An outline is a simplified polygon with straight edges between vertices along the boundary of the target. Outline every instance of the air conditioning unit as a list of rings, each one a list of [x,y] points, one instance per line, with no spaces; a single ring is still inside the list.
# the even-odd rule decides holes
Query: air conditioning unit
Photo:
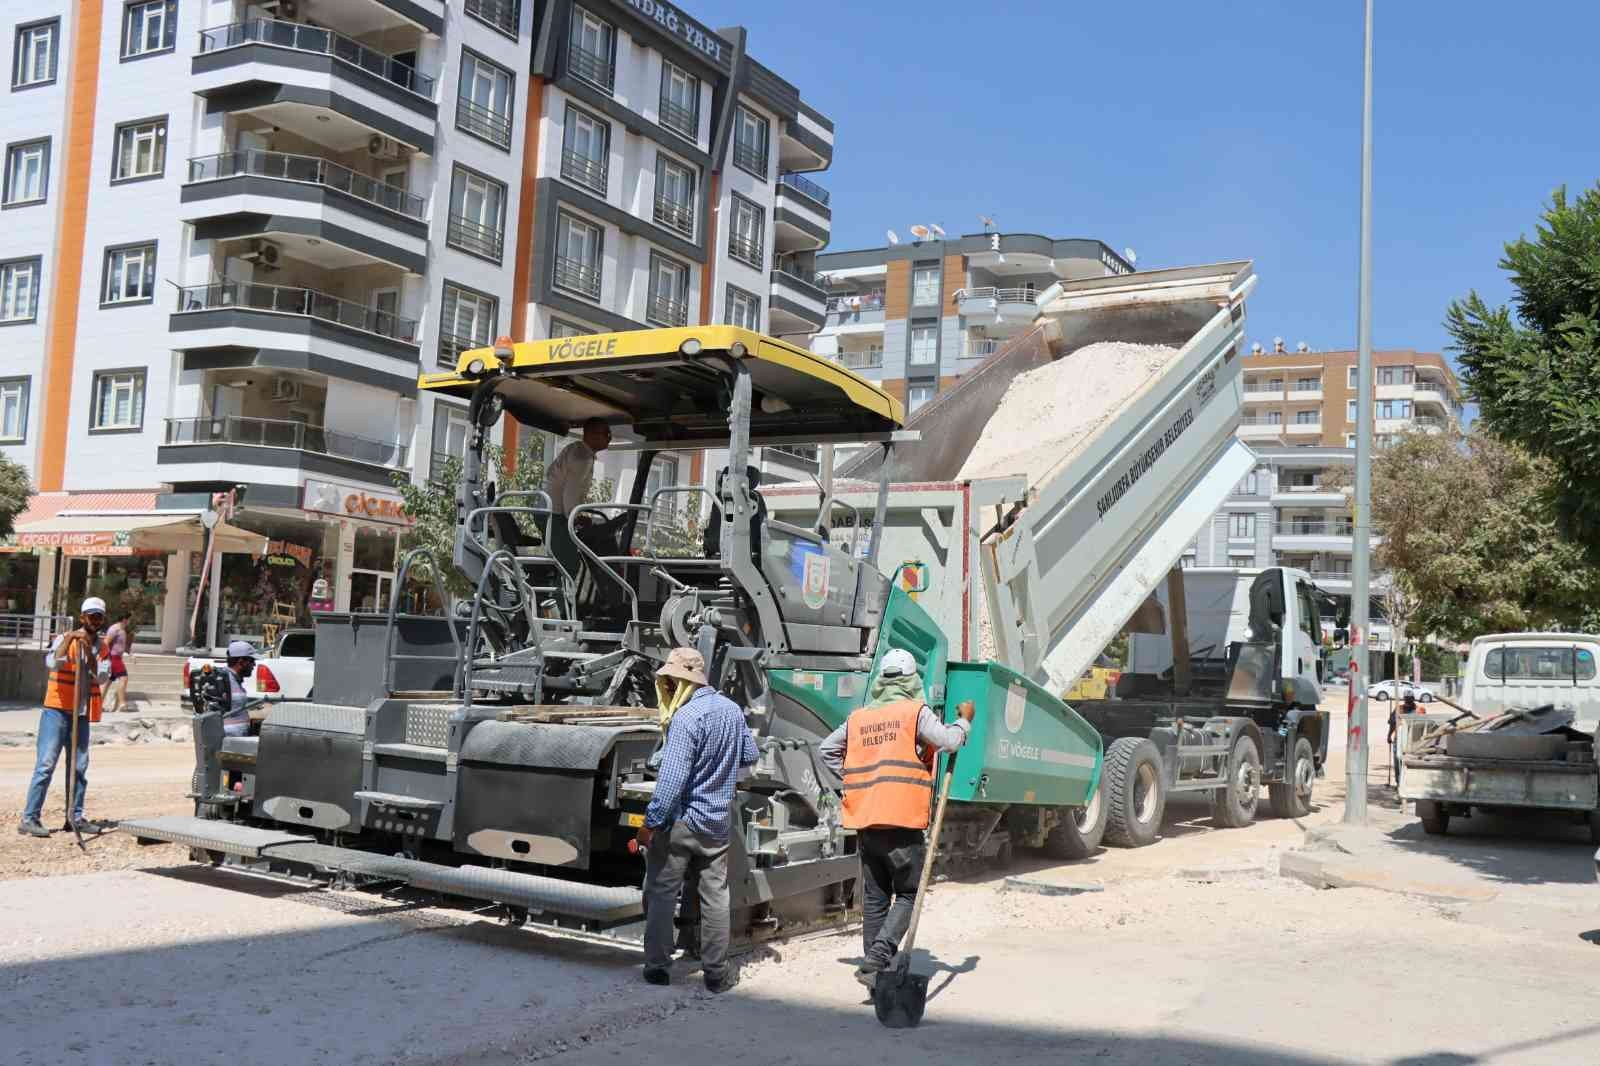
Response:
[[[370,157],[380,159],[401,159],[403,150],[399,142],[379,134],[374,134],[369,139],[367,149]]]
[[[269,270],[276,269],[281,258],[281,249],[277,245],[265,240],[257,240],[249,251],[237,256],[242,260],[254,263],[258,267]]]
[[[291,403],[298,402],[302,397],[302,382],[289,378],[276,378],[273,383],[272,398],[273,402]]]

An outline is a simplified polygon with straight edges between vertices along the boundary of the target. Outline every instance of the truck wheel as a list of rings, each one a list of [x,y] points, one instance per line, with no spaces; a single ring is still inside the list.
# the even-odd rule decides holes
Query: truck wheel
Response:
[[[1226,787],[1213,792],[1212,800],[1215,821],[1223,827],[1240,828],[1250,825],[1254,820],[1259,800],[1261,780],[1261,760],[1253,740],[1247,735],[1241,735],[1236,740],[1228,762]]]
[[[1416,804],[1416,810],[1425,831],[1432,835],[1444,835],[1447,831],[1450,815],[1439,802],[1430,800],[1418,800]]]
[[[1268,788],[1270,804],[1276,817],[1289,819],[1303,817],[1310,813],[1315,776],[1315,762],[1312,746],[1308,738],[1301,736],[1296,740],[1290,761],[1286,769],[1286,781],[1281,784],[1270,784]]]
[[[1127,847],[1142,847],[1153,843],[1159,834],[1166,798],[1159,751],[1150,739],[1129,737],[1115,740],[1105,751],[1101,786],[1107,811],[1104,837],[1105,843]]]
[[[1060,819],[1045,837],[1042,851],[1050,858],[1064,860],[1077,860],[1087,858],[1096,852],[1106,829],[1106,805],[1103,798],[1104,782],[1104,778],[1083,807],[1065,807],[1059,809]]]

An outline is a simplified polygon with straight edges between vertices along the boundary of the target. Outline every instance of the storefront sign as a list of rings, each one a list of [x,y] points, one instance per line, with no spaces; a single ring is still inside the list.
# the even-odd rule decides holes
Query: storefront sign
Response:
[[[394,524],[409,525],[414,519],[405,512],[403,499],[396,495],[355,488],[309,478],[305,484],[303,506],[305,510]]]
[[[275,566],[299,566],[310,567],[314,554],[312,548],[282,540],[275,540],[268,543],[266,554],[267,564]]]
[[[672,5],[655,0],[616,0],[620,4],[632,9],[644,18],[652,21],[664,31],[723,70],[731,69],[731,46],[720,37],[704,26],[676,9]]]

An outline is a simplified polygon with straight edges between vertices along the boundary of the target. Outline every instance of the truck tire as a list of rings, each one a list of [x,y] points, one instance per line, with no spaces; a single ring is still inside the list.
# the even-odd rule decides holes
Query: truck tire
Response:
[[[1096,854],[1106,828],[1106,805],[1104,798],[1104,777],[1084,807],[1059,808],[1060,819],[1045,837],[1042,850],[1047,857],[1060,860],[1080,860]]]
[[[1145,738],[1128,737],[1115,740],[1105,751],[1101,787],[1106,814],[1104,841],[1109,844],[1127,847],[1142,847],[1153,843],[1159,835],[1166,797],[1160,753],[1153,742]]]
[[[1439,802],[1430,800],[1418,800],[1416,804],[1416,810],[1425,832],[1432,835],[1446,835],[1450,818],[1449,814]]]
[[[1228,761],[1227,772],[1227,786],[1212,793],[1213,818],[1221,827],[1240,828],[1253,824],[1259,801],[1261,781],[1261,758],[1254,742],[1247,733],[1236,739]]]
[[[1308,738],[1300,736],[1296,741],[1285,769],[1286,780],[1280,784],[1269,784],[1268,789],[1271,808],[1277,817],[1289,819],[1304,817],[1310,813],[1315,776],[1315,760],[1312,746]]]

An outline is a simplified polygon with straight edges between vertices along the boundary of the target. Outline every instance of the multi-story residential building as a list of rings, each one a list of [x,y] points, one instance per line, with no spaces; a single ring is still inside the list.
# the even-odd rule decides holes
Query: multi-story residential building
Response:
[[[0,97],[6,235],[0,271],[0,451],[30,467],[40,492],[0,565],[0,611],[61,611],[90,588],[137,600],[144,636],[170,647],[186,639],[203,567],[197,518],[218,492],[245,487],[231,524],[261,536],[266,554],[218,553],[204,582],[218,589],[201,642],[261,636],[267,623],[304,620],[311,584],[325,578],[337,609],[381,608],[392,597],[402,513],[394,475],[426,479],[465,444],[464,408],[417,394],[416,377],[506,333],[520,338],[728,320],[776,333],[802,334],[823,323],[825,295],[812,278],[812,259],[829,235],[828,193],[803,175],[831,162],[832,124],[747,52],[744,30],[712,31],[665,2],[481,0],[135,0],[99,3],[40,0],[0,15],[0,40],[11,46],[11,85]],[[708,476],[704,456],[660,459],[665,484]]]
[[[1093,239],[1054,239],[1031,234],[987,233],[817,255],[816,268],[828,282],[827,319],[812,341],[812,351],[835,358],[903,400],[912,411],[992,353],[1005,340],[1026,330],[1035,321],[1035,297],[1058,281],[1131,272],[1133,266],[1104,242]]]

